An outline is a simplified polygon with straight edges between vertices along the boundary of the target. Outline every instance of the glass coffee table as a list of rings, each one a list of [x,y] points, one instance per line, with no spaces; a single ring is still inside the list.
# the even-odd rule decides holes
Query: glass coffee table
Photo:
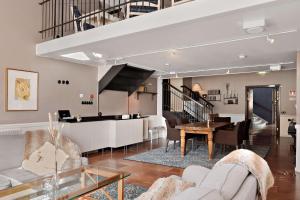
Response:
[[[116,191],[118,194],[118,200],[122,200],[124,196],[124,179],[130,175],[129,173],[123,172],[116,170],[103,167],[96,165],[88,165],[80,168],[62,172],[58,174],[57,183],[55,187],[53,176],[49,176],[38,178],[35,180],[0,191],[0,200],[27,199],[39,200],[52,199],[56,199],[60,200],[71,199],[84,199],[90,200],[94,199],[91,194],[102,191],[100,192],[107,197],[107,199],[113,199],[109,192],[105,191],[105,186],[115,183],[117,184]]]

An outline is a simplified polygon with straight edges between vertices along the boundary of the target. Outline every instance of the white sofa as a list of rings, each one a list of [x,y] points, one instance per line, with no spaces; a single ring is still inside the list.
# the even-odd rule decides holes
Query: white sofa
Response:
[[[30,180],[37,177],[38,176],[34,174],[21,168],[22,162],[24,157],[25,143],[25,135],[21,134],[19,135],[1,135],[0,138],[0,176],[9,178],[10,179],[13,186]]]
[[[10,186],[15,186],[25,182],[27,182],[38,177],[37,175],[33,173],[22,168],[22,162],[24,157],[25,145],[25,134],[17,134],[15,135],[1,135],[0,138],[0,190],[5,188],[5,179],[10,179]],[[82,158],[82,164],[88,164],[87,158]]]
[[[258,191],[257,188],[258,186],[256,178],[246,169],[240,165],[232,164],[226,164],[218,167],[215,167],[211,170],[203,167],[194,165],[187,167],[184,171],[182,176],[182,180],[191,182],[195,183],[195,187],[189,188],[180,193],[175,196],[172,200],[213,200],[256,200]]]

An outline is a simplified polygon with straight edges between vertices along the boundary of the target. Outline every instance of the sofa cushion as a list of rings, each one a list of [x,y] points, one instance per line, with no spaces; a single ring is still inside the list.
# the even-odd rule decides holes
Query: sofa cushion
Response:
[[[187,181],[195,183],[197,185],[201,184],[204,179],[207,175],[210,170],[210,169],[200,166],[196,165],[192,165],[190,166],[189,166],[183,171],[182,178],[185,181]]]
[[[0,172],[0,177],[1,175],[6,177],[12,179],[12,181],[13,185],[17,183],[22,183],[27,182],[38,177],[38,176],[29,171],[26,170],[21,168],[11,168],[13,169],[8,169]]]
[[[12,168],[16,168],[21,166],[23,159],[25,142],[25,138],[24,135],[1,135],[0,138],[0,171]]]
[[[172,198],[172,200],[224,200],[221,194],[216,190],[211,188],[203,187],[191,187],[193,188],[189,188]]]
[[[197,185],[197,187],[205,187],[217,190],[222,195],[225,200],[230,199],[232,199],[237,192],[248,175],[249,171],[245,168],[239,165],[235,164],[226,164],[218,166],[217,166],[212,169],[205,178],[202,182],[202,183]]]
[[[244,180],[244,181],[241,187],[237,193],[234,197],[233,200],[256,200],[257,190],[258,192],[257,188],[258,186],[256,178],[251,174]]]

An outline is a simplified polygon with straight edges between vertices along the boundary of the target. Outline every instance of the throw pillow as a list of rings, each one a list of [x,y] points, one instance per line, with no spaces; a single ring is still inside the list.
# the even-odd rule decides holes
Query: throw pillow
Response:
[[[35,151],[30,155],[28,160],[24,160],[22,164],[22,167],[26,170],[30,171],[40,176],[50,174],[55,172],[55,159],[57,162],[58,170],[61,170],[63,165],[65,162],[69,157],[63,150],[59,149],[57,151],[55,157],[55,149],[54,145],[48,142],[47,141],[44,145]]]
[[[204,187],[214,189],[217,191],[222,195],[225,200],[231,200],[238,191],[242,184],[246,178],[248,176],[249,172],[245,167],[235,164],[225,164],[223,165],[214,167],[208,174],[202,182],[201,184],[197,185],[197,187]]]

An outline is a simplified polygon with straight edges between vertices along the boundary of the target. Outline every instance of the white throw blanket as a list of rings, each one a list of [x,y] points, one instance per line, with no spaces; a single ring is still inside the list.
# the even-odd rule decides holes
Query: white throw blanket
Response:
[[[272,187],[274,183],[274,178],[270,169],[266,161],[262,158],[253,152],[249,150],[244,149],[240,149],[232,152],[223,158],[215,164],[215,166],[219,166],[225,164],[238,164],[245,167],[246,168],[255,176],[258,182],[260,195],[262,199],[262,200],[266,200],[267,196],[268,189]]]
[[[168,200],[175,196],[186,189],[194,186],[194,183],[189,182],[185,181],[182,181],[181,177],[179,177],[174,175],[164,178],[160,178],[154,182],[147,192],[144,193],[134,200]]]

